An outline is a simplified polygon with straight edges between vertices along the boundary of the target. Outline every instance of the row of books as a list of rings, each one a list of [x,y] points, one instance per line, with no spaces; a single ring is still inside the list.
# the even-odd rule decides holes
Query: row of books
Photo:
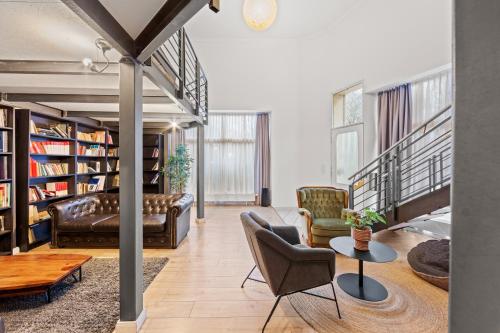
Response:
[[[30,122],[30,133],[33,134],[42,135],[50,137],[63,138],[70,138],[71,129],[72,129],[71,125],[64,123],[51,124],[47,126],[43,127],[42,125],[37,126],[32,119]]]
[[[33,205],[29,205],[28,224],[30,225],[46,220],[50,219],[50,215],[49,214],[46,210],[42,211],[39,212],[37,206]]]
[[[151,158],[152,157],[159,157],[159,150],[158,148],[154,148],[152,154]]]
[[[3,183],[5,184],[0,184],[0,208],[10,207],[11,193],[11,184],[9,183]]]
[[[6,179],[10,178],[10,176],[8,170],[8,161],[7,156],[0,156],[0,179]]]
[[[30,161],[30,177],[50,176],[67,175],[69,171],[69,163],[41,163],[36,161],[35,159],[31,158]]]
[[[115,166],[114,170],[113,167],[109,164],[111,163],[107,162],[107,172],[119,171],[119,160],[116,160]]]
[[[112,184],[111,185],[112,187],[116,187],[120,186],[120,179],[119,175],[115,175],[112,180]]]
[[[70,142],[58,141],[31,141],[30,148],[30,153],[35,154],[40,154],[61,155],[70,155]]]
[[[8,110],[6,109],[0,109],[0,126],[3,127],[8,127]]]
[[[78,155],[89,156],[105,156],[105,149],[103,146],[97,145],[83,146],[85,145],[78,145]]]
[[[108,156],[113,157],[118,157],[119,155],[118,148],[109,148],[108,151]]]
[[[92,173],[96,173],[100,172],[101,168],[100,165],[100,161],[91,161],[87,162],[78,162],[77,171],[80,174]]]
[[[53,182],[49,183],[45,183],[45,189],[38,185],[33,185],[29,187],[29,198],[30,202],[34,202],[47,199],[48,198],[63,196],[68,195],[68,182]]]
[[[0,138],[0,146],[1,152],[8,152],[9,150],[9,139],[8,135],[9,135],[7,131],[1,131]]]
[[[104,131],[96,131],[94,132],[89,133],[83,132],[78,132],[77,135],[77,139],[80,140],[94,142],[101,143],[105,143],[106,136],[106,132]]]
[[[100,191],[104,190],[105,178],[105,176],[100,175],[102,176],[95,176],[89,179],[87,183],[81,182],[77,184],[77,194],[82,195],[80,194],[85,194],[87,193]]]

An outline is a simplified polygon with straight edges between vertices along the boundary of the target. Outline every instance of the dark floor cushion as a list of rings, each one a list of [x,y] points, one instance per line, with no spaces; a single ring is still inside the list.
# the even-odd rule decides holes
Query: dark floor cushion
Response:
[[[419,244],[408,253],[407,258],[409,264],[414,272],[419,276],[425,280],[443,289],[448,290],[449,266],[449,257],[450,251],[449,244],[449,240],[444,239],[442,240],[430,240]]]
[[[165,214],[153,214],[149,215],[143,215],[143,223],[144,227],[143,232],[146,233],[152,233],[161,232],[165,231],[165,222],[166,218]],[[112,217],[101,222],[95,223],[92,226],[92,231],[97,232],[118,232],[120,223],[119,218],[119,214]]]
[[[73,220],[63,222],[58,225],[58,230],[65,232],[91,232],[94,224],[102,222],[114,217],[116,215],[108,214],[110,215],[90,215]]]

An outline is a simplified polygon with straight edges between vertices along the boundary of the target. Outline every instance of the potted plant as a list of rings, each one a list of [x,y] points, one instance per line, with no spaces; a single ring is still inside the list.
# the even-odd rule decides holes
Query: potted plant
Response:
[[[178,194],[183,193],[188,182],[191,174],[191,169],[193,161],[188,150],[186,146],[181,144],[177,146],[175,150],[175,154],[171,155],[168,159],[165,166],[160,169],[160,175],[166,175],[168,179],[171,193],[176,193]]]
[[[367,208],[360,212],[352,211],[347,215],[346,224],[351,226],[351,235],[354,240],[354,248],[361,251],[368,251],[369,247],[368,245],[372,235],[372,226],[377,223],[387,223],[384,217],[377,212],[373,210]]]

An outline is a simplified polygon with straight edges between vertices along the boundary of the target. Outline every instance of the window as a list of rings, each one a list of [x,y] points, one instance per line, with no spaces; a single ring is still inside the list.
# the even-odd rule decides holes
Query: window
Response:
[[[254,186],[254,171],[256,128],[256,115],[245,113],[210,113],[210,119],[208,124],[205,128],[205,196],[207,201],[255,201]],[[196,129],[186,130],[186,143],[191,152],[195,152],[196,142]],[[196,193],[196,175],[194,171],[188,188],[191,193]],[[195,170],[195,164],[192,169]]]
[[[363,131],[363,90],[361,84],[349,88],[334,94],[333,99],[332,146],[332,180],[334,184],[342,185],[346,185],[350,183],[348,178],[358,170],[362,163]]]

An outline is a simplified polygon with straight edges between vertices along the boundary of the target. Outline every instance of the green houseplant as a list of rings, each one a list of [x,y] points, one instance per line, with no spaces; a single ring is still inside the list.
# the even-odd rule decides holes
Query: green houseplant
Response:
[[[381,223],[386,224],[387,222],[385,218],[382,215],[375,211],[367,208],[360,212],[350,211],[347,215],[346,221],[345,223],[351,227],[351,235],[354,240],[354,245],[355,249],[362,251],[368,251],[369,248],[368,245],[372,235],[372,226],[377,223]]]
[[[177,146],[175,150],[175,154],[171,155],[168,159],[165,166],[160,169],[160,174],[167,176],[169,183],[171,193],[182,193],[185,189],[190,177],[192,164],[194,160],[191,157],[189,151],[186,146],[181,144]]]

